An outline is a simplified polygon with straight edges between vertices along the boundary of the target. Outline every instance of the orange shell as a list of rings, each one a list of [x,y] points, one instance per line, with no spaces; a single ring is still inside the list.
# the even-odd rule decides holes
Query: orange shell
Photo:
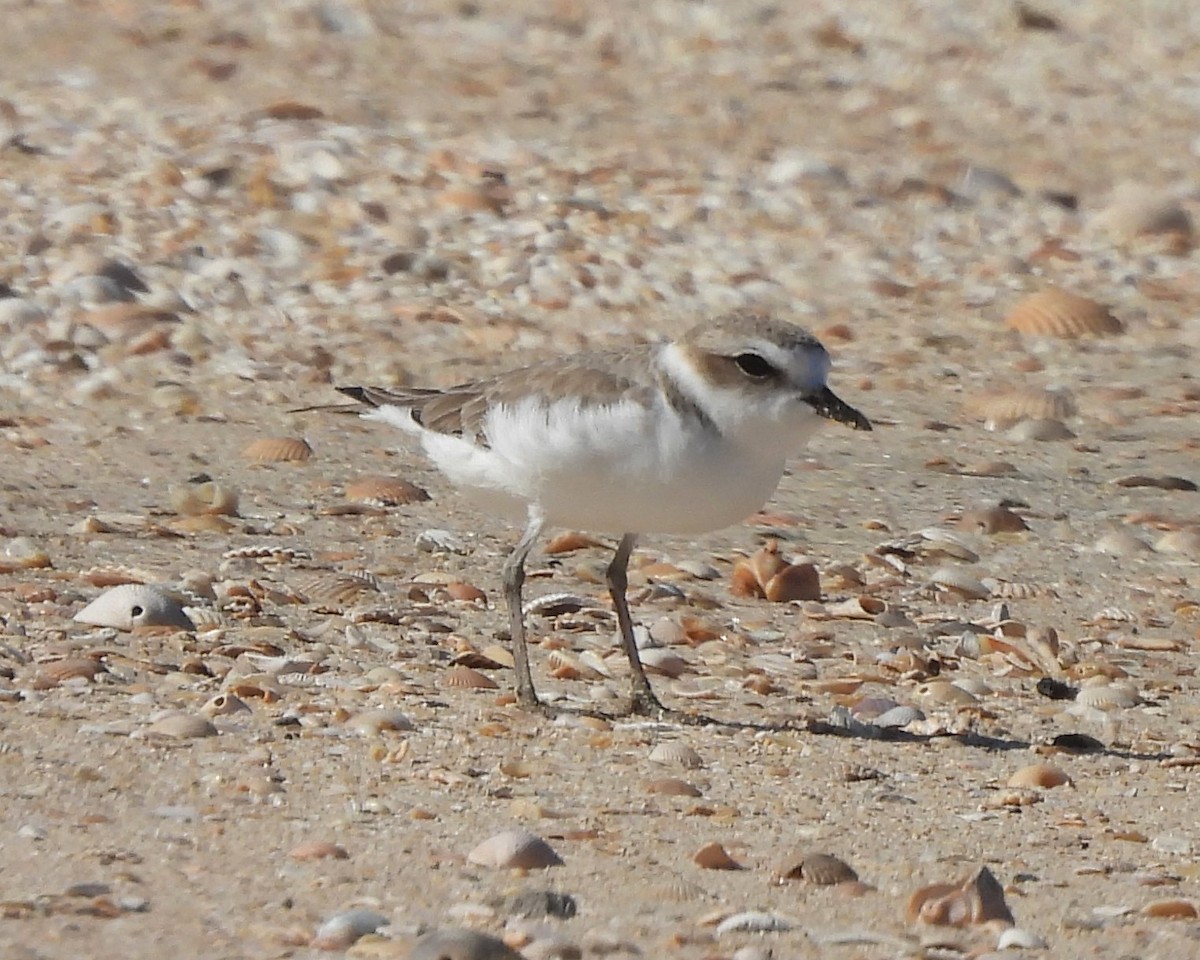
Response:
[[[243,449],[242,454],[245,458],[258,463],[279,462],[302,462],[310,459],[314,451],[304,439],[297,438],[265,437],[251,442]]]
[[[1025,335],[1069,339],[1091,336],[1117,335],[1123,332],[1123,325],[1103,304],[1054,287],[1049,287],[1020,301],[1009,314],[1006,321],[1008,326]]]

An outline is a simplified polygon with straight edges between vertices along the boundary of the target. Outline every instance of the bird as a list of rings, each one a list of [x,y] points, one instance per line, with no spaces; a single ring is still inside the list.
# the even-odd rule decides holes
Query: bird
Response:
[[[502,577],[520,706],[545,709],[535,689],[528,657],[522,599],[527,557],[547,528],[559,527],[620,537],[605,576],[631,672],[630,713],[663,716],[672,713],[656,697],[641,662],[627,599],[627,565],[640,536],[701,534],[735,524],[760,509],[775,491],[790,457],[826,419],[868,432],[872,423],[826,386],[832,360],[819,340],[799,325],[756,310],[739,310],[706,318],[674,339],[569,354],[442,389],[340,386],[335,389],[356,401],[364,417],[395,426],[415,440],[427,458],[460,492],[484,510],[522,525],[521,535],[503,564]]]

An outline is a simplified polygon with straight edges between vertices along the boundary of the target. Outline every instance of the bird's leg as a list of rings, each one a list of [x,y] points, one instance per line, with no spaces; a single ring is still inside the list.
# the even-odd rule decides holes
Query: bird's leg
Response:
[[[622,538],[607,571],[607,581],[617,616],[621,641],[631,669],[631,712],[639,715],[666,714],[666,710],[655,695],[645,673],[635,641],[634,630],[626,596],[628,563],[637,539],[636,534],[626,533]]]
[[[504,563],[502,574],[505,596],[508,609],[512,649],[516,674],[518,703],[535,708],[539,703],[533,682],[529,663],[523,614],[522,589],[525,577],[524,564],[534,544],[544,528],[544,520],[540,513],[530,508],[526,527],[520,539]]]

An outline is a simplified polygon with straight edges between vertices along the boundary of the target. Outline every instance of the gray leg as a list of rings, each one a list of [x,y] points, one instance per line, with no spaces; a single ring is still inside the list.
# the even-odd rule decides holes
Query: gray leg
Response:
[[[632,712],[636,714],[666,713],[665,709],[654,694],[644,671],[636,645],[632,620],[627,603],[627,566],[637,539],[636,534],[626,533],[622,538],[607,571],[607,581],[617,616],[622,644],[630,665],[632,676],[631,680]]]
[[[522,607],[522,589],[525,576],[524,565],[528,555],[544,527],[544,520],[540,514],[531,508],[527,525],[520,539],[504,563],[502,575],[505,595],[509,616],[510,631],[517,685],[517,696],[520,703],[527,706],[535,706],[539,703],[533,683],[528,657]]]

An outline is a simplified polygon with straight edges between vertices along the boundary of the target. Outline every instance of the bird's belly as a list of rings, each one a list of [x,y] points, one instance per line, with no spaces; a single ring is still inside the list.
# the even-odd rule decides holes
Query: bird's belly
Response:
[[[547,520],[556,525],[614,534],[627,532],[676,534],[703,533],[737,523],[761,507],[774,490],[783,472],[783,463],[739,463],[735,459],[714,457],[676,464],[669,474],[621,470],[614,465],[606,468],[593,464],[591,469],[554,471],[543,478],[539,499]]]

